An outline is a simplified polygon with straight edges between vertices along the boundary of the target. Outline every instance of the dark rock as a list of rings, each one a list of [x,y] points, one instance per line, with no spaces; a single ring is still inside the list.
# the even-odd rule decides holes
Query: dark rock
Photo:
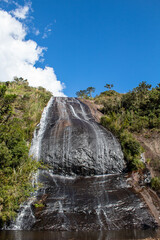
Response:
[[[122,172],[125,167],[125,163],[123,157],[120,144],[112,134],[97,123],[95,121],[92,116],[89,108],[78,100],[71,98],[55,98],[49,112],[46,129],[42,141],[40,159],[53,167],[55,173],[60,174],[65,174],[74,175],[72,174],[83,175],[102,174],[109,173],[117,173]]]
[[[115,137],[101,126],[95,122],[90,112],[89,108],[78,100],[73,98],[54,98],[52,103],[41,120],[39,128],[35,134],[32,145],[31,154],[50,166],[51,170],[39,170],[36,181],[41,182],[43,186],[35,195],[36,199],[32,200],[23,206],[12,229],[54,230],[74,230],[93,231],[105,229],[108,230],[118,229],[156,227],[156,223],[147,206],[138,193],[135,192],[130,185],[129,186],[123,173],[126,167],[120,145]],[[37,208],[33,206],[35,201],[39,204]]]
[[[131,187],[128,186],[124,177],[122,174],[107,175],[87,177],[68,177],[55,175],[50,171],[42,171],[39,176],[39,179],[44,185],[43,191],[39,191],[38,198],[39,199],[43,198],[44,191],[47,196],[45,200],[45,207],[39,211],[35,211],[36,220],[31,228],[34,230],[80,230],[86,231],[93,230],[112,230],[137,228],[141,229],[155,227],[156,223],[149,211],[146,205],[139,196],[138,194],[133,191]]]

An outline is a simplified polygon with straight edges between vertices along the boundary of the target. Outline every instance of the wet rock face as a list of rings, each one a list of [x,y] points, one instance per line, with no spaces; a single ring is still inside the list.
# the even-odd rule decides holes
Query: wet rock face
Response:
[[[34,208],[35,223],[32,225],[32,229],[37,230],[80,230],[84,231],[99,230],[113,230],[135,228],[141,229],[155,226],[155,222],[148,210],[146,205],[132,189],[128,186],[124,177],[122,174],[85,177],[69,177],[53,175],[52,171],[42,171],[40,174],[40,178],[45,187],[39,191],[38,200],[43,201],[44,208]]]
[[[55,98],[49,112],[46,129],[42,141],[40,157],[46,163],[53,167],[55,173],[73,175],[71,174],[84,175],[98,174],[113,173],[117,173],[122,172],[125,167],[123,156],[120,145],[115,137],[109,132],[97,123],[94,120],[90,112],[89,108],[78,100],[73,98]]]
[[[30,152],[33,157],[43,161],[53,167],[49,170],[40,170],[35,177],[35,182],[42,182],[42,188],[35,192],[30,200],[22,206],[15,223],[8,229],[23,230],[70,230],[83,231],[108,230],[134,228],[143,228],[154,227],[157,225],[155,220],[142,198],[132,188],[127,182],[123,172],[125,165],[120,145],[113,135],[95,122],[87,106],[76,99],[70,98],[54,98],[49,104],[43,114],[41,120],[39,127],[33,139]]]

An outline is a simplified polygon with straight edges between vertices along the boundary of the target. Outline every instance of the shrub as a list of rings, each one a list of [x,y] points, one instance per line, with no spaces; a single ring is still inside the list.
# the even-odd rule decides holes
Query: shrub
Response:
[[[159,177],[155,177],[151,179],[151,187],[155,190],[157,191],[160,190],[160,178]]]
[[[34,129],[37,124],[40,120],[41,114],[43,109],[46,105],[52,94],[43,88],[37,89],[29,86],[27,81],[21,78],[15,78],[15,81],[6,84],[0,83],[0,224],[1,226],[15,217],[20,204],[28,197],[33,189],[31,182],[32,174],[35,171],[40,167],[40,163],[34,161],[28,156],[29,148],[30,143],[32,138]]]
[[[129,168],[133,170],[143,170],[145,168],[145,164],[139,159],[138,158],[134,158],[130,163],[129,161]]]
[[[123,126],[118,125],[116,120],[115,116],[111,117],[112,116],[103,116],[101,119],[101,124],[108,129],[114,134],[116,135],[120,142],[122,148],[123,154],[124,152],[124,157],[127,163],[128,167],[128,169],[132,171],[133,170],[143,169],[144,165],[141,161],[141,154],[143,150],[138,141],[133,137],[131,133],[128,132],[128,130],[123,129]]]

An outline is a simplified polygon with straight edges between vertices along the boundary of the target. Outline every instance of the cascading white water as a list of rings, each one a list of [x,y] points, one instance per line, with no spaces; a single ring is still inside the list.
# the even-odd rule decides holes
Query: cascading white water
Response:
[[[49,108],[50,108],[53,101],[53,97],[52,96],[48,103],[46,107],[45,107],[41,117],[40,123],[37,126],[34,132],[34,136],[32,140],[31,147],[29,153],[30,157],[31,156],[38,161],[39,161],[40,154],[41,148],[41,143],[42,139],[47,123],[47,119]]]
[[[82,103],[76,99],[75,98],[76,104],[77,102],[80,107],[80,111],[79,114],[77,113],[72,105],[70,105],[70,107],[74,116],[78,119],[85,122],[87,124],[91,126],[95,134],[96,140],[96,158],[97,164],[100,164],[101,166],[102,172],[104,175],[105,171],[105,167],[106,157],[108,160],[110,159],[109,154],[109,152],[111,148],[108,148],[108,143],[109,145],[108,137],[107,139],[105,135],[104,137],[104,130],[101,129],[94,121],[90,121],[90,118],[88,117],[86,112],[82,105]],[[119,143],[116,141],[114,136],[110,133],[110,138],[112,141],[112,148],[117,150],[119,146]],[[122,157],[121,153],[121,149],[118,154]],[[114,152],[111,153],[114,154]]]
[[[53,97],[51,97],[46,107],[45,107],[41,117],[40,123],[37,126],[34,132],[34,136],[32,140],[31,147],[29,153],[30,156],[38,161],[40,160],[39,157],[40,157],[41,145],[41,140],[42,140],[46,125],[49,108],[50,108],[53,101]],[[20,207],[20,210],[15,222],[11,224],[12,225],[8,228],[14,230],[19,230],[23,229],[24,223],[25,225],[26,220],[33,224],[35,219],[35,217],[33,213],[32,212],[31,205],[33,201],[34,201],[37,194],[37,191],[34,192],[34,193],[27,202],[23,203]],[[39,171],[36,173],[35,173],[32,179],[32,182],[33,186],[37,185],[38,183],[38,177]]]
[[[15,224],[10,229],[59,230],[89,230],[118,229],[130,226],[136,226],[140,227],[145,224],[152,225],[153,219],[147,211],[147,207],[135,193],[131,189],[123,175],[123,171],[126,166],[123,157],[120,144],[114,136],[97,123],[94,120],[88,107],[77,99],[73,98],[56,98],[50,100],[42,115],[41,120],[35,131],[30,151],[30,155],[37,160],[41,159],[51,167],[47,170],[42,170],[37,173],[34,178],[34,182],[41,182],[43,187],[33,194],[35,198],[42,201],[43,207],[38,209],[33,207],[33,198],[29,199],[28,203],[24,204],[21,208]]]
[[[42,139],[41,144],[42,151],[41,158],[48,164],[53,166],[55,173],[57,170],[58,174],[60,170],[65,174],[78,174],[86,175],[91,174],[96,174],[115,173],[120,172],[125,168],[125,163],[123,158],[123,154],[119,143],[111,133],[107,131],[101,126],[95,122],[88,107],[77,99],[73,98],[55,98],[54,105],[55,116],[53,116],[52,120],[47,123],[45,134],[45,139]]]

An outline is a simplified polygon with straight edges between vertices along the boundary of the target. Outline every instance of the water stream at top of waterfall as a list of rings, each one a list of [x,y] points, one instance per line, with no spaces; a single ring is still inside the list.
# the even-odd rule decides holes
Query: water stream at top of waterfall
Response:
[[[112,234],[104,231],[113,230],[118,231],[121,229],[155,227],[156,223],[147,206],[143,200],[133,190],[126,180],[124,170],[126,166],[120,144],[114,136],[95,121],[88,107],[76,98],[63,98],[57,97],[51,99],[44,111],[39,125],[35,131],[30,152],[31,155],[38,160],[40,159],[49,166],[49,170],[39,170],[33,181],[42,183],[42,188],[35,192],[28,202],[22,205],[15,223],[10,225],[9,229],[20,230],[41,230],[68,231],[63,235],[70,236],[69,231],[79,231],[79,233],[86,231],[99,231],[96,239],[114,239]],[[35,207],[34,202],[36,198],[37,202],[41,203],[41,207]],[[88,237],[82,234],[84,239],[92,239]],[[76,239],[83,239],[78,237],[75,232]],[[54,233],[62,237],[61,233]],[[55,239],[64,239],[58,237]]]

